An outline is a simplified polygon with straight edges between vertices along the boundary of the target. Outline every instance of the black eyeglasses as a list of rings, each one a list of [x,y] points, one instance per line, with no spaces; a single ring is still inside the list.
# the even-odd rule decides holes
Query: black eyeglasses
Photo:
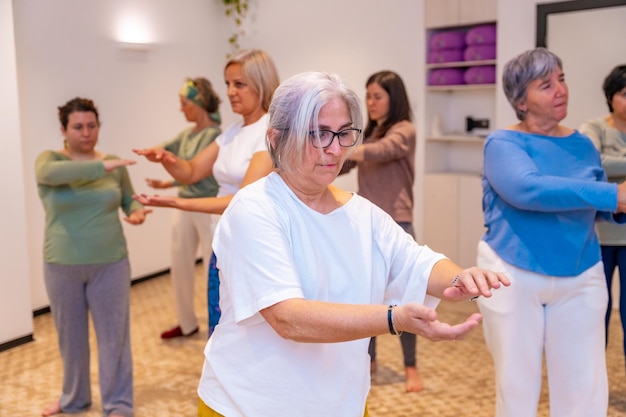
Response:
[[[353,128],[348,128],[337,132],[324,129],[309,131],[309,138],[312,145],[316,148],[326,148],[331,145],[335,137],[337,137],[339,145],[343,147],[350,147],[355,145],[361,133],[361,129]]]

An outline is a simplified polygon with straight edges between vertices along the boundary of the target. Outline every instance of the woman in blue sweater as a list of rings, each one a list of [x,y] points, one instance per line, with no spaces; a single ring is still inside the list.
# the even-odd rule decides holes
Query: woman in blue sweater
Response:
[[[478,248],[478,266],[507,273],[513,284],[488,299],[480,298],[479,306],[484,318],[484,335],[494,361],[496,377],[496,417],[527,417],[536,415],[542,379],[542,359],[545,354],[548,375],[551,414],[555,416],[601,416],[607,414],[608,394],[604,342],[604,318],[607,302],[607,292],[599,244],[594,229],[596,220],[625,222],[626,184],[608,183],[598,153],[587,136],[560,124],[567,114],[568,92],[560,58],[543,48],[523,52],[508,62],[503,71],[504,91],[520,122],[491,134],[485,143],[483,177],[483,210],[487,230]]]

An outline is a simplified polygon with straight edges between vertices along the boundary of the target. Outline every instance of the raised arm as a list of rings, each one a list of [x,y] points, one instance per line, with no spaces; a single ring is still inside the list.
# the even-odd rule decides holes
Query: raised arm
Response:
[[[128,172],[125,166],[123,167],[119,167],[119,174],[121,194],[121,208],[126,215],[123,219],[126,222],[133,225],[139,225],[143,223],[147,215],[153,210],[144,208],[141,204],[133,199],[134,191]],[[114,160],[107,160],[102,162],[116,161]]]
[[[356,305],[332,303],[294,298],[283,301],[261,310],[261,314],[277,333],[283,338],[305,343],[325,343],[342,342],[390,333],[389,307],[384,305]],[[422,335],[432,340],[455,340],[463,338],[468,332],[479,324],[480,315],[473,315],[464,322],[456,325],[450,325],[436,320],[437,315],[434,310],[417,303],[411,303],[393,308],[392,318],[396,332],[407,331]]]
[[[393,307],[391,312],[389,306],[381,305],[356,305],[331,303],[294,298],[283,301],[261,310],[261,314],[281,337],[301,342],[317,343],[341,342],[390,333],[392,329],[397,332],[405,331],[417,334],[434,341],[445,340],[459,340],[479,324],[482,317],[478,314],[472,314],[462,323],[454,325],[438,321],[436,311],[419,303],[409,303]],[[491,297],[491,290],[510,285],[510,281],[504,274],[475,268],[464,269],[446,259],[440,261],[434,266],[429,280],[428,289],[429,294],[455,301],[466,300],[476,296]]]
[[[136,200],[145,205],[150,206],[167,207],[176,208],[187,211],[204,212],[214,214],[222,214],[232,199],[234,195],[230,195],[218,197],[194,198],[181,198],[173,196],[165,196],[140,194],[133,196]],[[240,188],[242,188],[251,183],[265,176],[271,172],[272,168],[272,161],[267,151],[261,151],[254,154],[251,159]],[[216,145],[213,142],[209,147]],[[200,155],[205,153],[206,149]]]
[[[491,290],[510,285],[510,280],[504,274],[474,267],[464,269],[448,259],[443,259],[435,264],[431,272],[428,284],[427,293],[438,298],[443,298],[452,301],[460,301],[472,299],[479,296],[491,297]]]
[[[349,160],[360,162],[365,160],[370,161],[376,161],[380,163],[388,162],[403,158],[415,151],[416,135],[414,126],[407,121],[398,123],[391,127],[383,137],[376,141],[364,143],[352,153],[348,156]]]
[[[169,172],[172,177],[182,184],[192,184],[212,175],[213,171],[213,166],[219,152],[219,147],[216,142],[212,142],[209,146],[205,148],[190,160],[185,160],[162,148],[132,149],[136,154],[144,157],[151,162],[161,163],[165,169]]]
[[[618,199],[616,185],[607,182],[598,177],[597,180],[559,175],[549,175],[545,170],[539,169],[537,163],[530,155],[521,143],[508,140],[494,140],[488,139],[484,146],[485,161],[483,169],[483,173],[489,184],[499,196],[509,204],[517,209],[544,212],[561,212],[567,210],[574,211],[582,209],[594,208],[600,211],[615,211]],[[586,147],[580,148],[587,152],[579,157],[590,165],[596,163],[592,159],[597,158],[599,167],[599,157],[590,142]],[[596,175],[605,174],[600,170],[595,170]],[[508,175],[501,175],[504,171]]]
[[[38,156],[35,168],[37,183],[41,185],[54,186],[64,185],[74,181],[85,180],[95,180],[103,177],[109,172],[119,167],[124,167],[136,163],[132,160],[124,159],[92,160],[88,161],[77,161],[66,159],[60,159],[54,151],[45,151]]]

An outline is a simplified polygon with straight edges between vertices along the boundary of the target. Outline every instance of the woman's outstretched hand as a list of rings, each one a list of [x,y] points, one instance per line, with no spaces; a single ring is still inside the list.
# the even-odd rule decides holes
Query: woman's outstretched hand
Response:
[[[433,341],[456,340],[461,340],[473,329],[478,326],[483,317],[478,312],[471,315],[462,323],[453,325],[437,320],[437,313],[435,310],[418,303],[407,303],[407,304],[394,307],[393,312],[393,318],[394,326],[397,331],[405,331],[419,335]]]
[[[477,267],[473,267],[464,270],[455,277],[448,288],[445,289],[443,293],[445,299],[452,301],[457,301],[472,300],[480,296],[491,297],[492,293],[492,289],[498,289],[504,286],[509,286],[511,283],[509,279],[505,274],[488,270],[481,269]]]
[[[179,197],[173,196],[162,196],[156,195],[138,194],[134,194],[133,198],[145,206],[166,207],[179,208]]]
[[[617,211],[622,213],[626,213],[626,182],[623,182],[617,185],[618,193],[618,206]]]
[[[139,225],[143,223],[144,222],[147,215],[153,212],[153,210],[151,209],[140,208],[132,212],[129,216],[124,218],[123,220],[130,224],[135,225]]]
[[[174,184],[173,180],[163,180],[150,178],[146,178],[146,184],[152,188],[159,189],[165,189],[170,188],[174,186]]]
[[[131,149],[134,153],[140,156],[144,156],[148,160],[152,162],[163,163],[173,163],[177,160],[174,154],[162,148],[145,148],[143,149]]]

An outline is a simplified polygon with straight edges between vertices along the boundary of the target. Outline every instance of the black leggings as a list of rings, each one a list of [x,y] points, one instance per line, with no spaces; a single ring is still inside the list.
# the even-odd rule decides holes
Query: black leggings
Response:
[[[416,349],[417,339],[415,334],[404,332],[400,337],[404,360],[405,367],[416,367]],[[371,337],[368,351],[372,362],[376,360],[376,337]],[[414,238],[414,231],[411,223],[405,222],[397,222],[404,230]]]
[[[613,301],[612,294],[612,288],[613,274],[616,267],[618,267],[620,284],[620,304],[619,309],[623,334],[626,334],[626,246],[605,246],[601,246],[605,275],[608,288],[608,304],[605,318],[606,334],[606,341],[608,344],[608,337],[609,323],[612,310]],[[623,349],[626,357],[626,339],[625,337]]]
[[[416,367],[417,360],[416,357],[416,348],[417,340],[416,335],[411,333],[403,332],[399,338],[401,343],[403,354],[405,367]],[[368,352],[370,355],[371,361],[375,361],[376,357],[376,337],[371,337]]]

